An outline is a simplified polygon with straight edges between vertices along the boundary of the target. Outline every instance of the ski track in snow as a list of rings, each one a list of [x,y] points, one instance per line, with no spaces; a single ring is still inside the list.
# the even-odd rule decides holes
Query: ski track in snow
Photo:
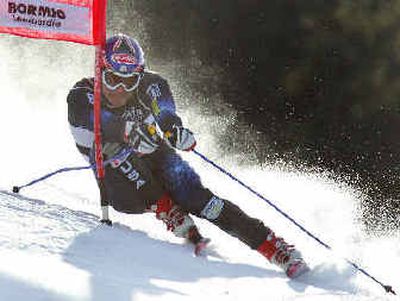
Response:
[[[3,85],[0,94],[2,101],[13,99],[0,112],[1,136],[6,143],[2,148],[0,182],[0,300],[30,301],[59,300],[127,301],[134,300],[201,300],[205,298],[220,300],[400,300],[384,293],[381,287],[342,261],[341,256],[351,259],[386,284],[391,284],[396,291],[400,291],[400,249],[398,232],[379,237],[366,237],[357,219],[357,203],[362,194],[340,183],[334,182],[318,174],[283,171],[276,167],[258,167],[234,164],[242,159],[225,154],[217,156],[212,137],[203,122],[212,124],[213,120],[198,119],[196,108],[184,110],[184,120],[195,119],[194,130],[199,138],[199,150],[212,158],[283,209],[309,230],[331,245],[335,252],[328,251],[309,238],[267,205],[192,155],[182,154],[200,174],[205,185],[222,197],[230,199],[251,215],[261,219],[276,232],[301,250],[313,269],[310,273],[295,281],[288,280],[280,270],[268,264],[264,258],[207,222],[196,219],[201,231],[212,240],[212,249],[207,257],[194,258],[191,247],[164,230],[163,225],[150,214],[129,216],[110,211],[115,225],[111,228],[98,223],[98,193],[91,171],[74,172],[56,176],[35,186],[27,188],[18,195],[8,192],[12,185],[21,184],[64,166],[81,166],[86,164],[75,149],[66,121],[65,94],[76,80],[91,73],[93,67],[88,62],[93,53],[82,46],[45,41],[41,42],[2,36],[0,47],[0,76]],[[65,66],[63,73],[45,58],[54,58],[56,53],[60,54]],[[72,54],[80,54],[75,62],[71,61]],[[31,56],[23,52],[30,48]],[[22,74],[30,74],[21,81]],[[37,70],[47,70],[38,74]]]

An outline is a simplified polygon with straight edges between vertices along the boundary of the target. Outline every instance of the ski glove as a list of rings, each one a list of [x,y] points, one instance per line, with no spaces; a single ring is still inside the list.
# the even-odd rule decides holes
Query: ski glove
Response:
[[[137,153],[142,155],[147,154],[153,153],[159,146],[160,140],[161,140],[157,133],[156,126],[155,124],[146,124],[138,125],[133,122],[127,122],[125,129],[125,141],[130,144]]]
[[[194,149],[196,145],[196,141],[192,132],[188,129],[181,126],[174,126],[171,132],[167,132],[166,131],[165,136],[172,147],[177,148],[175,149],[186,151],[190,151]]]

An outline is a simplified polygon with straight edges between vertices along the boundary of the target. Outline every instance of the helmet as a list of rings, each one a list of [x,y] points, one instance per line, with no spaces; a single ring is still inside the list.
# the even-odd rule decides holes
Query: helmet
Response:
[[[105,48],[104,63],[106,68],[122,76],[130,75],[136,72],[143,72],[145,65],[144,54],[142,49],[138,42],[134,39],[124,34],[118,34],[107,39]]]
[[[109,89],[114,90],[120,86],[124,87],[126,91],[132,91],[137,87],[144,71],[145,66],[144,53],[138,42],[134,39],[124,34],[118,34],[107,39],[105,47],[104,59],[103,82]]]

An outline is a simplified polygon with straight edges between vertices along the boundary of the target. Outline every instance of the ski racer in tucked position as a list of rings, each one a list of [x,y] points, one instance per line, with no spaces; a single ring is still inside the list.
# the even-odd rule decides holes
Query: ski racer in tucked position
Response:
[[[194,149],[196,142],[194,134],[182,124],[181,118],[177,114],[173,96],[166,80],[158,74],[146,69],[143,51],[136,40],[124,34],[118,34],[107,39],[105,49],[102,76],[101,124],[104,160],[112,160],[106,165],[104,182],[109,203],[117,211],[129,214],[154,212],[156,217],[164,222],[172,233],[193,243],[196,255],[210,242],[200,234],[190,214],[207,220],[241,241],[264,256],[272,263],[282,268],[289,278],[294,278],[308,270],[307,266],[298,251],[279,237],[259,220],[250,217],[232,202],[219,197],[203,186],[198,175],[179,155],[176,150],[189,151]],[[68,95],[68,118],[71,130],[78,149],[89,162],[93,163],[93,143],[94,139],[93,128],[93,78],[84,78],[73,86]]]

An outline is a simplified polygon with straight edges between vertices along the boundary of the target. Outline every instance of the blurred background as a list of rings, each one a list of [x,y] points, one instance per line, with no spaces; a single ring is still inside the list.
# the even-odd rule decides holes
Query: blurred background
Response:
[[[400,226],[400,138],[400,1],[378,1],[372,0],[352,1],[234,0],[174,0],[138,0],[132,1],[110,0],[108,10],[108,33],[126,32],[137,38],[145,50],[149,67],[155,66],[162,75],[180,83],[172,87],[181,106],[188,107],[192,104],[201,107],[201,114],[223,116],[230,124],[216,132],[217,142],[226,152],[239,153],[256,164],[284,163],[301,170],[318,170],[362,189],[368,196],[362,205],[364,221],[368,229],[381,229]],[[185,90],[190,90],[192,95],[183,95]]]

